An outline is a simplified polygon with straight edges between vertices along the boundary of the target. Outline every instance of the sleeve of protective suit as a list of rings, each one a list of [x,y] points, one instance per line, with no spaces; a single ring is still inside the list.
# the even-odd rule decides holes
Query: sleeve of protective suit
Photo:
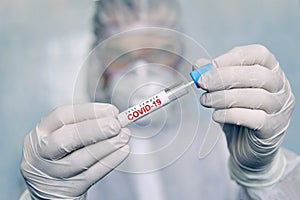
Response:
[[[85,199],[85,194],[89,188],[123,161],[127,156],[129,152],[128,142],[130,137],[130,132],[127,128],[122,128],[116,118],[118,112],[117,108],[108,104],[90,103],[88,104],[74,105],[59,107],[44,118],[41,121],[25,138],[23,148],[23,157],[21,165],[21,172],[25,180],[31,199],[74,199],[78,200]],[[25,192],[22,196],[23,199],[28,199],[29,195]]]
[[[299,180],[291,179],[287,179],[289,169],[295,176],[298,172],[288,168],[293,168],[297,171],[297,164],[291,167],[297,158],[288,157],[280,147],[285,133],[290,121],[295,102],[289,83],[280,67],[278,62],[274,56],[266,47],[259,45],[249,45],[235,48],[228,52],[218,57],[213,61],[216,68],[204,74],[199,78],[198,83],[207,92],[202,95],[200,99],[201,104],[207,107],[214,108],[213,119],[221,125],[226,136],[229,152],[230,150],[229,168],[230,174],[233,179],[244,188],[245,192],[253,196],[258,191],[264,194],[266,198],[271,194],[277,194],[279,188],[288,188],[278,186],[284,183],[290,185],[290,189],[294,188],[295,194],[300,195],[296,188],[299,184]]]
[[[255,188],[249,188],[243,187],[238,195],[238,199],[276,199],[285,200],[296,199],[300,199],[300,194],[299,190],[300,182],[300,157],[294,153],[282,148],[282,151],[286,159],[287,163],[283,175],[278,182],[273,185],[269,187]]]

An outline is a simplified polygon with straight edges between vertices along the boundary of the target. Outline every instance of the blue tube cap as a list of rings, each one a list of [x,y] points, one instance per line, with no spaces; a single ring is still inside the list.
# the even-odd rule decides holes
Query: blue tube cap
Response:
[[[200,88],[199,84],[198,83],[198,79],[206,72],[211,70],[212,68],[213,70],[213,65],[209,63],[209,64],[204,65],[190,72],[190,75],[194,82],[198,89],[199,88]]]

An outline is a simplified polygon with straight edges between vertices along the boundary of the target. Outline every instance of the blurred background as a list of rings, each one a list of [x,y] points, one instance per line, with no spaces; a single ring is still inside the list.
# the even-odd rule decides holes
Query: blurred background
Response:
[[[89,51],[93,39],[91,21],[93,10],[93,1],[71,0],[46,0],[42,1],[34,0],[1,0],[0,5],[0,126],[1,139],[0,144],[1,155],[0,174],[0,199],[17,199],[24,189],[24,184],[19,171],[19,167],[22,153],[22,142],[25,136],[39,121],[45,115],[59,105],[72,104],[72,97],[76,76]],[[260,43],[266,46],[275,54],[291,83],[297,102],[300,98],[300,59],[300,4],[298,0],[259,0],[245,1],[229,0],[225,1],[217,0],[180,0],[183,12],[182,17],[185,33],[204,46],[213,58],[229,50],[235,46],[256,43]],[[300,117],[300,107],[297,103],[293,117],[283,145],[300,155],[300,126],[297,122]]]

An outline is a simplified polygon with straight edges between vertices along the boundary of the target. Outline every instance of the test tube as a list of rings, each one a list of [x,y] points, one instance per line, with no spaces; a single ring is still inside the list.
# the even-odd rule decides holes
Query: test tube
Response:
[[[187,94],[188,94],[188,87],[194,84],[195,84],[197,88],[199,88],[198,81],[201,75],[210,70],[213,68],[213,64],[207,64],[205,65],[200,67],[190,72],[190,75],[193,81],[190,82],[185,84],[186,83],[181,83],[174,85],[169,88],[167,88],[138,104],[131,107],[120,113],[117,117],[122,127],[124,127],[141,118],[167,105],[171,102]]]
[[[124,127],[141,118],[151,113],[156,110],[161,108],[165,106],[171,102],[187,94],[188,94],[188,86],[192,85],[194,82],[192,81],[187,84],[181,83],[177,84],[165,89],[140,103],[131,107],[120,113],[117,117],[122,127]]]

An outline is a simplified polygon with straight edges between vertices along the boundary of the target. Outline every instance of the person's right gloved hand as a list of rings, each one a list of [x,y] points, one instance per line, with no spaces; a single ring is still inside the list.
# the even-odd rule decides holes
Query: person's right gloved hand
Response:
[[[245,46],[236,47],[213,60],[216,68],[207,72],[200,77],[198,81],[199,86],[207,91],[200,98],[201,104],[207,107],[215,109],[212,116],[214,121],[221,125],[226,136],[228,147],[230,153],[229,168],[231,176],[239,184],[249,188],[257,188],[268,187],[278,182],[282,178],[285,171],[286,159],[280,147],[289,124],[295,103],[295,99],[288,81],[275,56],[265,47],[261,45],[254,44]],[[197,65],[207,64],[207,60],[198,60]]]
[[[129,155],[129,147],[127,144],[130,138],[130,129],[122,128],[116,118],[119,112],[117,108],[109,104],[91,103],[87,104],[75,105],[59,107],[44,118],[27,136],[24,141],[23,152],[23,159],[21,165],[21,172],[25,180],[32,198],[35,199],[83,199],[88,189],[94,184],[122,162]]]

